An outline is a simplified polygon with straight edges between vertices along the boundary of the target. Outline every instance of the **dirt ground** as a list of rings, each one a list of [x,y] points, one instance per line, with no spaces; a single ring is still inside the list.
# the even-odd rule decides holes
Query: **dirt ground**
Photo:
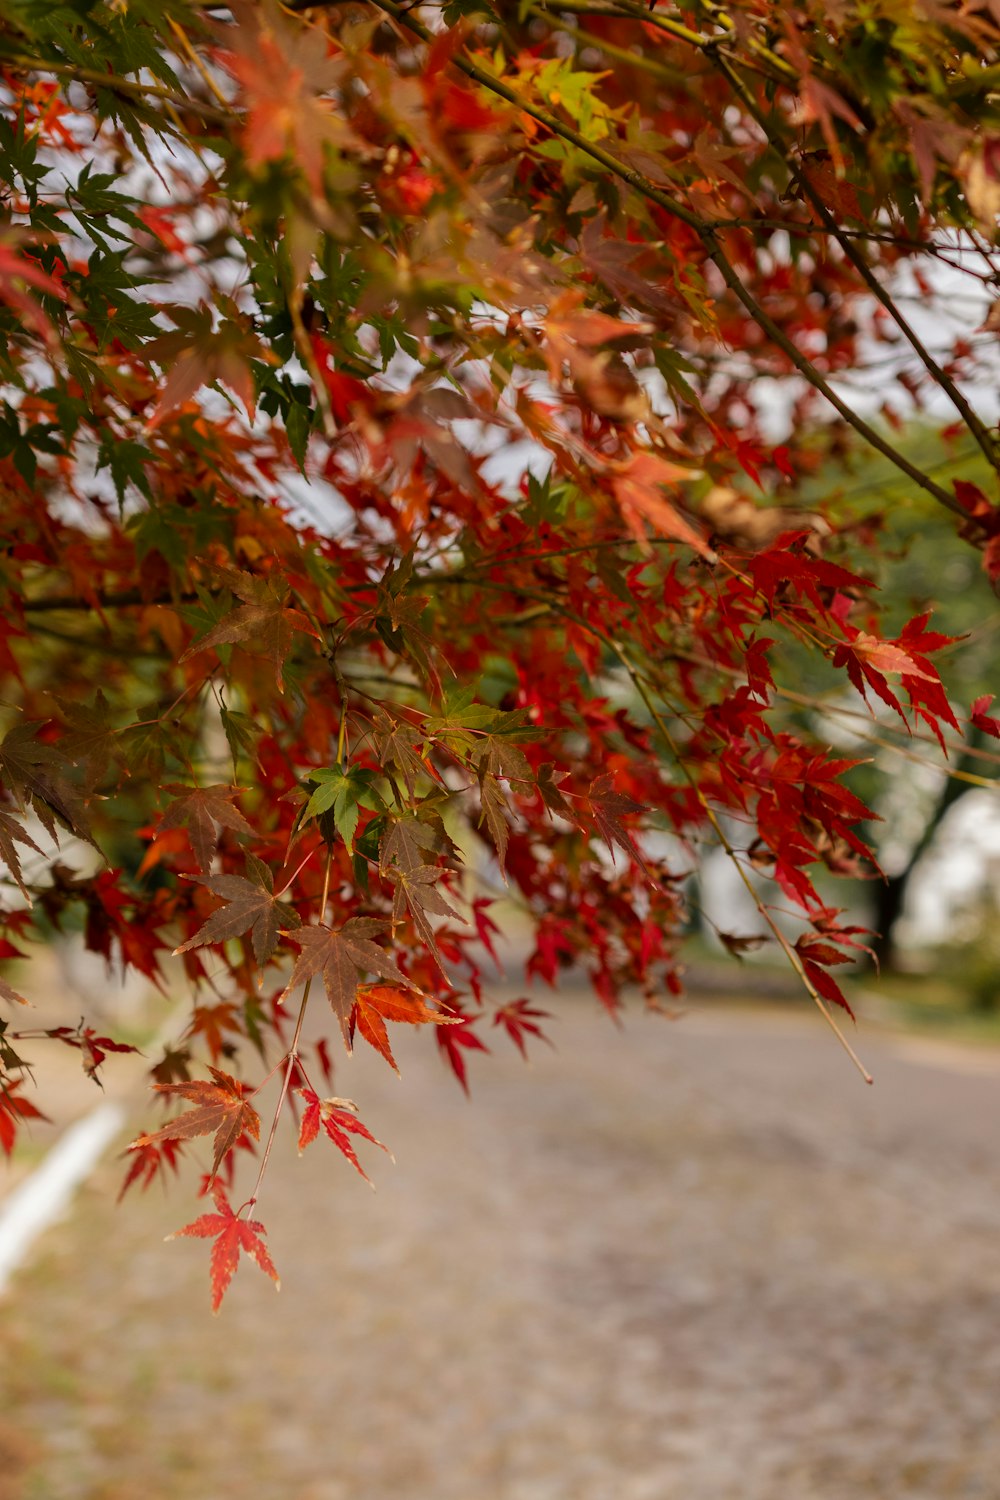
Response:
[[[279,1295],[253,1265],[243,1266],[217,1320],[208,1313],[207,1246],[162,1237],[200,1211],[184,1188],[113,1206],[121,1163],[105,1163],[11,1289],[1,1318],[0,1500],[666,1500],[999,1500],[1000,1476],[1000,1055],[861,1033],[860,1044],[877,1082],[867,1090],[821,1024],[795,1008],[769,1012],[701,1005],[677,1024],[636,1014],[621,1035],[586,1004],[561,1004],[552,1030],[559,1052],[536,1048],[530,1069],[498,1040],[493,1059],[472,1058],[473,1101],[448,1082],[424,1037],[400,1036],[401,1082],[372,1053],[344,1063],[336,1086],[362,1103],[362,1118],[396,1152],[396,1165],[367,1147],[375,1194],[321,1140],[300,1160],[290,1139],[280,1143],[260,1208],[284,1285]]]

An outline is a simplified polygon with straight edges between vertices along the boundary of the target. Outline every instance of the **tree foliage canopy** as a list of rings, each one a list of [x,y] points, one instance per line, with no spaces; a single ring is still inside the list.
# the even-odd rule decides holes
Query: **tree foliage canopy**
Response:
[[[913,401],[948,405],[946,441],[974,446],[992,476],[1000,466],[996,433],[969,396],[996,337],[994,247],[1000,198],[1000,17],[988,0],[739,0],[644,5],[631,0],[447,0],[446,4],[1,0],[0,411],[3,957],[23,955],[41,931],[83,913],[86,945],[170,988],[182,968],[195,996],[187,1039],[152,1068],[164,1115],[133,1143],[127,1182],[148,1183],[204,1136],[214,1206],[180,1233],[210,1239],[216,1308],[243,1251],[275,1276],[254,1211],[276,1131],[291,1117],[302,1148],[323,1135],[358,1169],[375,1136],[331,1089],[328,1043],[302,1040],[309,993],[339,1043],[371,1045],[393,1066],[392,1027],[424,1026],[461,1082],[488,1045],[536,1040],[542,1017],[534,999],[493,1000],[494,902],[505,895],[530,919],[529,978],[550,984],[576,964],[612,1014],[632,987],[652,1005],[678,990],[685,882],[701,841],[719,841],[753,890],[774,938],[827,1018],[847,1004],[835,974],[867,938],[816,890],[817,871],[871,869],[866,806],[844,781],[852,765],[789,723],[803,648],[912,734],[954,744],[972,721],[997,736],[988,701],[949,703],[933,661],[950,636],[925,614],[883,629],[871,561],[885,562],[877,504],[842,518],[799,493],[831,459],[874,450],[1000,573],[1000,510],[983,487],[922,467],[897,446],[894,429]],[[3,979],[1,1142],[8,1149],[33,1108],[18,1052],[23,998]],[[51,1030],[96,1073],[112,1043],[85,1023]],[[242,1147],[257,1156],[246,1187],[234,1188]]]

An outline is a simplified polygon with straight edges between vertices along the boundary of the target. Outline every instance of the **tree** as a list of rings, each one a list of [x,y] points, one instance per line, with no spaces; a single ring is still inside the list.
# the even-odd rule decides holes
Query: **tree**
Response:
[[[814,873],[868,861],[865,804],[843,781],[851,762],[782,724],[792,649],[806,645],[910,730],[960,738],[965,717],[996,735],[988,704],[951,706],[931,660],[950,638],[923,614],[884,631],[868,576],[884,545],[873,518],[834,531],[799,494],[827,454],[876,451],[1000,572],[1000,510],[978,484],[942,480],[898,448],[891,425],[907,402],[935,390],[995,474],[998,439],[966,394],[992,342],[1000,172],[997,23],[990,5],[696,3],[688,10],[616,0],[295,5],[3,0],[0,271],[6,393],[0,435],[4,530],[0,851],[6,863],[2,954],[16,958],[43,928],[83,913],[87,946],[167,985],[180,961],[195,996],[187,1040],[153,1064],[154,1089],[171,1110],[134,1141],[126,1183],[152,1181],[203,1135],[213,1140],[204,1186],[216,1205],[180,1232],[210,1239],[216,1308],[243,1250],[274,1275],[254,1210],[278,1128],[293,1118],[303,1147],[324,1134],[357,1169],[369,1129],[329,1088],[330,1049],[301,1041],[306,1006],[330,1007],[332,1033],[392,1056],[391,1026],[425,1026],[464,1087],[469,1063],[503,1032],[522,1050],[540,1028],[532,997],[497,1006],[488,986],[497,893],[509,888],[533,922],[528,977],[551,984],[578,963],[611,1013],[632,986],[652,1005],[677,988],[684,884],[700,840],[719,841],[743,875],[768,874],[774,894],[755,898],[774,938],[839,1036],[837,968],[867,939],[816,892]],[[18,1052],[23,998],[4,980],[2,1131],[7,1148],[34,1107]],[[931,312],[967,283],[986,301],[948,349],[931,352],[904,311],[902,277]],[[46,1034],[78,1049],[95,1077],[112,1040],[68,1023]],[[881,360],[882,416],[850,391]],[[233,1187],[244,1147],[257,1159],[246,1186]],[[801,920],[791,936],[774,912],[791,903]]]

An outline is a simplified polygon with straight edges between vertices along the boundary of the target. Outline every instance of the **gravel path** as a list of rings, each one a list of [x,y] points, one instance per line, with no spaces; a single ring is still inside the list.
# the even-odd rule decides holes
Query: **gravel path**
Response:
[[[196,1212],[183,1190],[112,1207],[120,1166],[104,1168],[16,1286],[3,1311],[4,1390],[0,1428],[0,1500],[666,1500],[999,1500],[1000,1487],[1000,1057],[861,1034],[862,1049],[878,1080],[866,1090],[823,1027],[803,1014],[700,1007],[677,1025],[636,1014],[622,1036],[587,1007],[562,1005],[554,1029],[559,1054],[538,1047],[530,1070],[498,1045],[494,1060],[473,1058],[473,1102],[449,1085],[425,1040],[400,1036],[401,1083],[371,1054],[344,1064],[336,1087],[363,1101],[362,1118],[396,1151],[396,1167],[370,1147],[364,1160],[379,1188],[374,1194],[320,1141],[300,1161],[286,1139],[260,1205],[285,1285],[279,1297],[253,1265],[242,1267],[218,1319],[209,1317],[206,1246],[160,1238]]]

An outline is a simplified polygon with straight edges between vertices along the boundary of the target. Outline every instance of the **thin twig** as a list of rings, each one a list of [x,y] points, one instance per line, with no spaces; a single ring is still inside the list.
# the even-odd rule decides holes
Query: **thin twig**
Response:
[[[222,122],[227,119],[229,112],[176,93],[159,85],[138,82],[113,74],[44,59],[14,55],[3,58],[3,67],[31,73],[50,73],[68,80],[83,83],[140,99],[152,97],[216,122]]]

